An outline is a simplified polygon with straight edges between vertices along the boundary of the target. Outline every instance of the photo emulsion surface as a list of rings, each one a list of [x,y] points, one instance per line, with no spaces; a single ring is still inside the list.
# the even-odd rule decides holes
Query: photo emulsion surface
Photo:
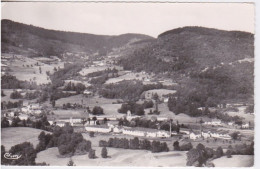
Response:
[[[2,2],[1,35],[1,166],[23,165],[76,166],[169,167],[254,167],[254,31],[254,3],[129,3],[53,2]]]

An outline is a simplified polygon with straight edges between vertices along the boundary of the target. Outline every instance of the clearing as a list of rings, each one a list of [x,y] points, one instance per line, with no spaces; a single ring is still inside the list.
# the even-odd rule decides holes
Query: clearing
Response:
[[[254,164],[254,156],[252,155],[232,155],[232,158],[228,158],[225,156],[222,157],[214,160],[212,161],[215,165],[215,167],[252,167]]]

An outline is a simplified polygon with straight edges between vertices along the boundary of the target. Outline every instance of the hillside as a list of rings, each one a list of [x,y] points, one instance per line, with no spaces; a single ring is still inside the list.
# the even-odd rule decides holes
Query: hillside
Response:
[[[188,91],[186,94],[191,92],[193,89],[207,95],[206,98],[211,97],[216,97],[220,99],[239,98],[245,98],[252,97],[253,93],[254,71],[254,35],[249,33],[236,31],[227,31],[198,27],[184,27],[165,32],[159,35],[157,39],[149,42],[149,44],[140,49],[136,50],[124,57],[120,59],[118,63],[128,70],[142,71],[158,73],[162,73],[173,79],[182,86],[181,93],[186,87]]]
[[[15,22],[8,20],[2,20],[2,31],[1,29],[2,36],[1,40],[2,44],[2,52],[8,52],[25,53],[33,55],[39,55],[46,56],[55,55],[59,56],[63,53],[68,52],[76,52],[78,53],[83,52],[87,54],[92,54],[97,52],[101,55],[103,55],[110,51],[114,48],[120,47],[130,42],[134,42],[139,40],[150,39],[153,38],[147,35],[137,34],[125,34],[116,36],[98,35],[83,33],[68,32],[52,30],[45,29],[33,26]]]

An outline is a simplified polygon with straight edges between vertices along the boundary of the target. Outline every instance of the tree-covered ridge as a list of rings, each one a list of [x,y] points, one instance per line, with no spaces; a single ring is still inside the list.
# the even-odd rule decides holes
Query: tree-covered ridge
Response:
[[[74,51],[75,52],[86,52],[91,54],[95,52],[104,53],[111,51],[113,47],[114,48],[120,47],[128,43],[134,39],[138,40],[151,39],[152,37],[146,35],[138,34],[126,34],[115,36],[101,35],[97,35],[85,33],[68,32],[62,31],[50,30],[30,25],[14,22],[10,20],[2,20],[1,22],[2,24],[1,29],[2,36],[1,40],[2,44],[2,50],[7,52],[15,47],[19,47],[25,49],[30,48],[45,56],[46,55],[55,55],[59,56],[61,53]]]

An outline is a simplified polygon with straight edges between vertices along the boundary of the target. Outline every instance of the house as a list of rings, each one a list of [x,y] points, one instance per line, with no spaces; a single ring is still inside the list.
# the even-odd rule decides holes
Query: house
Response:
[[[210,125],[217,126],[221,126],[222,122],[221,124],[221,120],[213,120],[209,122],[204,122],[205,125]]]
[[[234,124],[234,122],[228,122],[229,127],[230,126],[233,126]]]
[[[29,116],[25,114],[21,114],[18,116],[20,120],[26,120],[30,117]]]
[[[85,127],[86,131],[91,132],[107,133],[108,133],[112,131],[112,128],[107,126],[93,125],[95,126],[87,126]]]
[[[83,94],[86,96],[88,96],[92,95],[92,92],[88,90],[84,90]]]
[[[248,129],[249,127],[249,123],[244,123],[246,124],[242,124],[241,127],[243,129]]]
[[[166,137],[167,138],[172,136],[166,131],[161,131],[161,130],[157,132],[157,137],[162,137],[162,138]]]
[[[184,128],[180,128],[180,133],[186,134],[189,135],[190,133],[190,129]]]
[[[195,140],[199,138],[201,138],[201,133],[197,131],[191,131],[189,135],[189,138],[193,140]]]
[[[122,133],[123,132],[123,128],[118,126],[116,126],[113,128],[113,132],[116,133]]]

